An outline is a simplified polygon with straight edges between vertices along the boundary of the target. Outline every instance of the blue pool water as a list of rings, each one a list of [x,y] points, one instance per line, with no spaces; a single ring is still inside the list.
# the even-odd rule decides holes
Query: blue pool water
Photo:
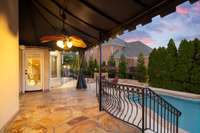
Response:
[[[200,133],[200,99],[199,101],[183,99],[183,98],[176,97],[164,95],[160,95],[179,110],[183,113],[182,114],[180,118],[179,127],[185,130],[190,132],[191,133]]]

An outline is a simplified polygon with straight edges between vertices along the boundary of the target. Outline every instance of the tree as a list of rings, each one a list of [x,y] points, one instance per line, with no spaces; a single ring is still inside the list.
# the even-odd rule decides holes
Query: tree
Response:
[[[95,63],[93,57],[90,57],[89,60],[88,69],[88,73],[92,78],[95,71]]]
[[[80,68],[80,59],[79,55],[76,55],[76,53],[73,57],[72,70],[73,72],[77,74]]]
[[[84,75],[89,75],[88,70],[88,64],[85,58],[83,58],[82,65],[82,71]]]
[[[184,90],[184,91],[188,90],[188,89],[190,85],[189,86],[190,78],[190,72],[192,68],[193,64],[194,49],[194,45],[190,45],[191,43],[186,40],[183,40],[180,44],[178,51],[178,58],[176,71],[175,73],[176,77],[175,77],[176,79],[179,83],[179,85],[177,89]]]
[[[182,40],[179,47],[177,52],[174,41],[171,39],[168,44],[168,45],[167,49],[163,48],[154,49],[150,55],[149,58],[149,67],[148,71],[149,77],[149,83],[154,86],[156,87],[160,87],[168,89],[172,89],[181,91],[185,91],[189,92],[198,93],[200,94],[200,88],[199,90],[200,82],[200,42],[197,38],[193,41]]]
[[[96,58],[94,61],[94,72],[98,72],[99,70],[99,63],[98,65]]]
[[[200,40],[196,39],[192,42],[191,46],[192,45],[193,45],[195,49],[193,59],[193,63],[192,68],[190,72],[191,78],[190,76],[191,84],[192,84],[191,88],[193,91],[194,92],[199,93],[200,95],[200,87],[199,89],[200,83]]]
[[[122,78],[126,78],[127,74],[126,72],[127,70],[127,63],[124,55],[123,54],[120,58],[119,67],[119,77]]]
[[[115,77],[117,72],[116,71],[116,63],[113,57],[114,56],[111,56],[108,61],[108,75],[110,78],[114,78]]]
[[[172,86],[172,89],[175,85],[175,79],[176,75],[175,74],[177,62],[177,49],[173,40],[174,39],[170,39],[170,40],[168,44],[167,50],[166,61],[166,67],[167,71],[166,69],[167,72],[165,76],[166,76],[165,81],[165,85],[163,85],[167,88],[171,88]]]
[[[150,84],[155,86],[158,87],[163,87],[164,82],[165,84],[166,76],[168,71],[166,67],[166,58],[167,52],[165,48],[164,47],[160,47],[156,50],[155,48],[150,55],[149,60],[149,78]]]
[[[104,60],[102,63],[102,69],[101,67],[102,72],[107,72],[107,68],[106,63]]]
[[[147,70],[144,63],[144,55],[141,53],[140,53],[137,60],[136,73],[137,71],[136,78],[136,79],[140,81],[141,82],[145,82],[147,78]]]
[[[155,57],[157,53],[157,49],[153,49],[149,56],[148,70],[149,80],[149,84],[154,85],[152,86],[156,86],[156,82],[155,80],[156,76],[155,78],[156,70],[157,69],[154,69],[156,65],[156,62]]]
[[[108,66],[110,66],[115,67],[116,65],[116,63],[113,56],[111,56],[108,61]]]

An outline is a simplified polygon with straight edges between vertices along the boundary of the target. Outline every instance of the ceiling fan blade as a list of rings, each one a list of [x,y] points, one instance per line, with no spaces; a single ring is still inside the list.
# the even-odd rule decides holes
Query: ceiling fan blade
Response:
[[[43,42],[57,41],[60,40],[65,40],[65,37],[67,36],[63,35],[47,35],[40,37],[40,41]]]
[[[84,41],[80,38],[76,36],[69,36],[69,39],[72,43],[74,47],[86,48],[87,46]]]

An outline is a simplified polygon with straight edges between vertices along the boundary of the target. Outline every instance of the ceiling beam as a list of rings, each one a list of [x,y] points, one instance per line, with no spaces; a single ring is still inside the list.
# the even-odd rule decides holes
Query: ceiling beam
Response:
[[[42,14],[38,7],[34,4],[32,4],[35,9],[42,18],[51,26],[54,31],[57,31],[57,28],[53,25],[51,23],[45,16],[45,15]]]
[[[99,39],[83,31],[68,23],[64,21],[64,24],[68,25],[70,27],[76,31],[78,31],[78,32],[91,38],[96,40],[97,42],[98,40]],[[62,19],[53,13],[47,8],[43,5],[37,0],[34,0],[33,5],[35,1],[36,2],[38,6],[39,6],[51,15],[58,19],[58,20],[62,21]]]
[[[75,18],[77,18],[75,19],[85,24],[91,28],[92,28],[99,32],[104,30],[102,29],[91,24],[90,24],[84,20],[78,17],[68,10],[64,8],[64,11],[71,16]],[[51,0],[58,8],[63,9],[63,6],[59,4],[56,0]]]
[[[126,27],[130,27],[128,26],[130,25],[136,21],[137,21],[142,18],[144,18],[145,15],[150,16],[150,15],[155,13],[155,11],[154,13],[155,9],[159,8],[164,5],[167,6],[167,2],[171,2],[169,1],[174,2],[170,0],[163,0],[159,2],[158,2],[151,7],[147,7],[145,11],[138,13],[137,15],[130,18],[122,24],[117,26],[117,27],[114,28],[109,31],[110,32],[105,33],[107,37],[111,36],[117,32],[121,30],[126,30],[122,28]]]
[[[139,0],[131,0],[134,2],[142,6],[143,7],[147,7],[149,6],[145,3]]]
[[[121,24],[121,22],[110,16],[102,11],[98,9],[87,1],[88,0],[80,0],[80,2],[95,12],[100,15],[113,22],[117,24]]]

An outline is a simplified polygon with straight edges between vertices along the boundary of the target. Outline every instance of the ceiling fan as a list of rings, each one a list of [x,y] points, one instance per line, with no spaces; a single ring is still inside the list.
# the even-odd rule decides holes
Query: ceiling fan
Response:
[[[56,41],[56,45],[61,48],[65,50],[69,50],[71,47],[86,48],[87,46],[85,42],[79,37],[74,35],[65,35],[66,32],[64,26],[64,22],[66,19],[66,15],[64,9],[65,11],[65,7],[62,7],[62,10],[60,7],[60,11],[59,14],[62,18],[63,28],[62,26],[62,31],[60,31],[64,34],[60,35],[47,35],[40,37],[40,41],[43,43],[48,42]],[[62,5],[65,5],[65,0],[64,0],[64,4]]]

